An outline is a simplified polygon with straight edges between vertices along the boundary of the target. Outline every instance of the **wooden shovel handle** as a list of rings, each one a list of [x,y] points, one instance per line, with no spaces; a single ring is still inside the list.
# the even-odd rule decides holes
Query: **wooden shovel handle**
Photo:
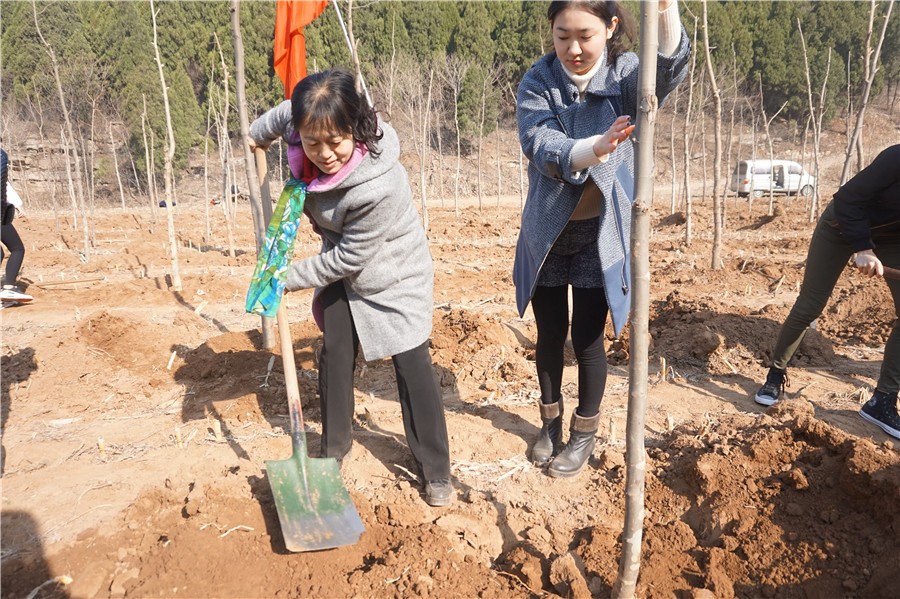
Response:
[[[298,380],[293,350],[293,345],[285,303],[282,301],[277,312],[276,319],[285,378],[285,382],[291,425],[292,436],[303,444],[305,449],[305,437]],[[272,214],[271,199],[268,183],[267,163],[265,149],[257,146],[254,150],[254,154],[260,186],[262,203],[267,227]]]
[[[890,268],[892,267],[883,266],[884,272],[883,276],[885,279],[900,280],[900,269]]]

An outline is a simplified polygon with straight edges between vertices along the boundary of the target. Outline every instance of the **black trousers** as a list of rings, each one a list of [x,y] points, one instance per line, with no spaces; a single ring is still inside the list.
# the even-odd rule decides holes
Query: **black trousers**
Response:
[[[320,298],[324,309],[324,344],[319,363],[319,388],[323,430],[322,441],[322,456],[340,458],[350,450],[354,409],[354,394],[353,377],[359,342],[343,283],[339,281],[324,289]],[[450,478],[449,442],[440,389],[434,375],[427,341],[422,345],[392,357],[396,375],[402,416],[408,445],[421,468],[425,481]]]
[[[9,250],[10,254],[6,266],[3,283],[12,285],[16,283],[18,278],[19,272],[23,263],[25,252],[25,247],[18,233],[12,224],[0,225],[0,241]],[[0,247],[0,261],[3,261],[4,253]]]
[[[572,287],[573,305],[571,323],[571,336],[578,364],[578,402],[577,413],[585,418],[597,415],[604,392],[608,369],[603,335],[608,312],[608,306],[603,288],[582,288]],[[564,347],[569,328],[568,285],[551,287],[537,286],[531,301],[537,328],[536,363],[542,403],[555,403],[561,396],[561,387],[564,364]]]

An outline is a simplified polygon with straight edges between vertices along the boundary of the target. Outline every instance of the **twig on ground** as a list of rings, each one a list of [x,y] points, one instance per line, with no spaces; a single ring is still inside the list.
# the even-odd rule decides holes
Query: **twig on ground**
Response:
[[[738,370],[723,356],[719,356],[722,361],[731,369],[732,373],[737,374],[738,374]]]
[[[106,278],[102,276],[97,276],[81,279],[72,279],[59,281],[45,282],[41,282],[36,284],[36,286],[43,289],[43,288],[62,285],[75,284],[89,282],[101,281]]]
[[[91,346],[87,346],[88,351],[90,351],[97,354],[102,354],[108,357],[112,358],[111,354],[104,350]]]
[[[75,504],[79,503],[86,494],[94,490],[96,490],[111,486],[113,484],[108,481],[102,484],[93,486],[87,489],[80,494]]]
[[[73,580],[70,576],[64,575],[57,576],[46,581],[30,592],[26,599],[35,599],[41,590],[48,585],[55,584],[61,585],[65,587],[73,582]]]
[[[238,525],[231,528],[226,531],[219,536],[219,538],[223,538],[232,532],[236,530],[242,530],[251,531],[255,530],[251,527],[242,525]]]
[[[394,464],[394,466],[403,472],[412,480],[416,480],[419,478],[415,475],[410,471],[404,467],[398,464]]]
[[[411,566],[406,566],[400,576],[390,579],[385,579],[385,583],[390,584],[392,584],[398,581],[409,571],[410,567]]]
[[[480,306],[494,301],[496,296],[492,296],[492,297],[482,300],[472,305],[469,309],[472,309]]]
[[[494,570],[499,574],[507,577],[513,580],[523,587],[531,593],[535,595],[542,596],[545,594],[542,592],[537,592],[533,590],[523,581],[518,577],[513,574],[500,570]]]
[[[783,283],[785,279],[785,275],[782,275],[777,281],[774,286],[774,289],[772,290],[772,294],[777,294],[778,291]]]

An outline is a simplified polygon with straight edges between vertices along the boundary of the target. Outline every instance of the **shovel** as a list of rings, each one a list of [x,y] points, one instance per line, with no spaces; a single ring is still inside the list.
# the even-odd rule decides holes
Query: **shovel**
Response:
[[[884,272],[883,276],[885,279],[900,280],[900,270],[884,266]]]
[[[276,318],[283,364],[291,427],[292,455],[289,459],[266,461],[266,468],[286,547],[289,551],[298,552],[327,549],[356,543],[365,529],[357,511],[343,483],[338,462],[333,458],[309,458],[302,415],[300,396],[291,336],[285,305],[281,303]],[[265,151],[258,148],[256,152],[257,168],[262,191],[262,201],[270,204],[266,174]]]
[[[364,529],[361,519],[343,483],[338,462],[333,458],[312,458],[308,457],[292,343],[284,304],[277,311],[277,321],[283,361],[291,425],[293,455],[285,460],[266,460],[267,472],[286,547],[289,551],[298,552],[327,549],[356,543]]]

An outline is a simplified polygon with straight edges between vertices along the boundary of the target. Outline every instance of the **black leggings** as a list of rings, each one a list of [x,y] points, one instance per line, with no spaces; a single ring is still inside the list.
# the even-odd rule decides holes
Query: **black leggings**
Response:
[[[598,414],[605,387],[607,375],[607,364],[603,336],[608,310],[608,306],[603,288],[592,289],[572,287],[573,305],[571,324],[571,337],[578,364],[578,415],[588,418]],[[568,285],[550,287],[538,286],[531,301],[537,327],[536,362],[542,403],[553,403],[560,399],[564,359],[564,347],[569,327],[568,300]]]
[[[23,263],[25,251],[25,247],[18,233],[12,224],[0,226],[0,241],[9,250],[10,254],[6,266],[4,280],[5,284],[14,285],[17,281],[19,272]],[[2,261],[5,255],[1,247],[0,250],[0,261]]]
[[[319,300],[324,308],[324,344],[319,363],[319,387],[323,429],[322,452],[325,457],[341,458],[350,450],[354,404],[353,374],[359,346],[359,341],[342,280],[325,287]],[[449,442],[441,394],[433,370],[428,340],[417,347],[392,357],[397,381],[402,416],[408,445],[421,468],[426,481],[450,478]]]

